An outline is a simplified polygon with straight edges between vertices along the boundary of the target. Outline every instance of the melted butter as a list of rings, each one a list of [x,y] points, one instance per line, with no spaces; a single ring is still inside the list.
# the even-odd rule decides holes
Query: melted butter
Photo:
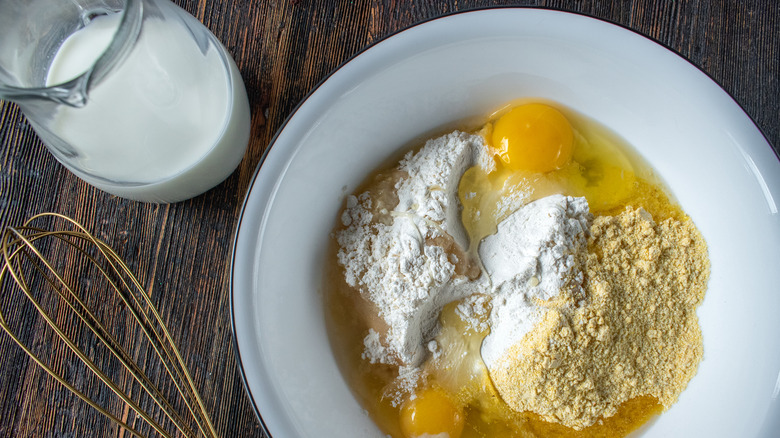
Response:
[[[671,217],[681,219],[685,214],[671,200],[650,167],[617,136],[595,122],[567,109],[558,107],[571,122],[574,133],[574,146],[571,160],[560,168],[546,173],[511,170],[496,159],[497,169],[489,174],[478,167],[467,169],[460,182],[458,193],[462,206],[462,221],[470,239],[469,254],[474,255],[481,239],[496,232],[497,224],[526,203],[556,193],[587,198],[592,213],[599,215],[616,215],[628,206],[645,208],[658,221]],[[465,417],[461,438],[515,437],[532,438],[555,437],[567,438],[624,437],[662,411],[662,407],[653,397],[639,397],[625,402],[612,417],[601,419],[591,426],[580,431],[542,420],[533,413],[512,411],[501,399],[494,387],[480,355],[480,346],[487,333],[470,329],[458,316],[453,303],[444,308],[440,317],[441,329],[436,339],[443,351],[440,358],[426,362],[423,372],[428,376],[417,391],[434,388],[447,394],[457,411]],[[403,416],[402,407],[407,400],[394,400],[398,367],[369,363],[362,359],[363,340],[370,327],[383,333],[386,329],[375,308],[345,283],[343,270],[336,262],[338,245],[332,240],[325,281],[326,319],[333,351],[345,378],[357,399],[382,431],[393,437],[404,438],[401,425]],[[365,186],[387,211],[398,201],[391,188],[401,175],[378,172],[368,178]],[[494,121],[508,110],[504,109],[492,115],[479,133],[489,140]],[[459,267],[459,274],[474,278],[473,266]]]
[[[655,416],[661,413],[663,409],[655,398],[642,396],[629,400],[621,405],[614,416],[599,420],[593,425],[578,431],[553,423],[545,422],[532,413],[527,413],[528,419],[527,427],[534,436],[549,438],[620,438],[624,437]]]

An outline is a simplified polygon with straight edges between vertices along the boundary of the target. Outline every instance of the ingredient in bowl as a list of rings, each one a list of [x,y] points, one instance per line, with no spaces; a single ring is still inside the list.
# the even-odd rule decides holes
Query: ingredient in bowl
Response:
[[[668,219],[657,225],[643,209],[625,210],[619,216],[603,216],[596,218],[592,227],[586,266],[587,306],[577,306],[572,296],[548,312],[543,321],[495,362],[485,360],[500,396],[515,410],[536,412],[543,419],[579,429],[589,426],[602,416],[613,416],[621,404],[640,396],[652,396],[664,406],[672,405],[694,374],[702,355],[702,341],[695,310],[702,301],[708,275],[705,243],[690,220],[682,221]]]
[[[706,244],[691,220],[667,198],[651,169],[602,128],[569,111],[536,102],[510,108],[474,135],[457,131],[429,141],[420,150],[408,153],[398,165],[374,175],[347,203],[334,234],[337,265],[330,267],[329,294],[331,340],[354,392],[383,431],[395,437],[573,436],[624,436],[675,401],[695,373],[703,350],[695,309],[702,301],[709,273]]]
[[[483,240],[479,247],[479,255],[491,284],[489,294],[492,298],[493,310],[488,321],[490,332],[483,341],[480,353],[489,370],[502,357],[509,348],[522,340],[525,335],[540,323],[547,310],[539,304],[558,299],[563,288],[573,292],[578,298],[582,296],[581,285],[583,281],[582,271],[574,256],[585,249],[591,218],[585,199],[553,195],[530,203],[520,209],[499,224],[497,233]]]
[[[378,314],[387,325],[387,332],[383,334],[384,342],[376,342],[376,333],[372,331],[366,339],[366,357],[373,362],[394,363],[396,359],[406,364],[418,365],[424,357],[426,338],[430,340],[440,310],[446,303],[468,296],[472,289],[463,275],[456,275],[457,267],[467,256],[450,249],[455,246],[453,240],[465,242],[466,237],[458,217],[457,184],[464,170],[477,163],[484,144],[481,138],[457,132],[428,142],[420,152],[407,155],[399,165],[398,182],[392,182],[394,193],[388,199],[372,197],[367,193],[349,197],[341,221],[346,228],[337,234],[339,246],[338,261],[344,267],[347,284],[360,289],[365,298],[377,307]]]
[[[540,103],[530,103],[515,107],[495,122],[492,136],[493,144],[498,150],[498,155],[510,169],[537,172],[547,172],[561,168],[571,160],[573,144],[573,133],[571,125],[561,112],[548,105]]]
[[[457,437],[461,435],[464,425],[464,415],[456,405],[443,390],[436,388],[431,388],[421,392],[414,398],[407,401],[401,408],[401,428],[406,436],[436,436],[444,434],[449,437]]]

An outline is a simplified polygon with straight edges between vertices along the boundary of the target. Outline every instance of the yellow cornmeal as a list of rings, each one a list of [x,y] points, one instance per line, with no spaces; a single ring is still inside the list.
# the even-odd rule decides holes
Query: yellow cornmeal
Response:
[[[643,209],[627,209],[618,216],[597,216],[592,226],[587,259],[583,261],[586,267],[586,303],[571,310],[549,310],[539,325],[501,359],[491,376],[497,389],[506,403],[517,412],[534,412],[544,420],[561,424],[578,430],[594,424],[598,419],[613,416],[624,402],[643,396],[652,396],[666,408],[673,404],[695,374],[702,355],[702,341],[695,310],[704,297],[709,271],[706,244],[691,220],[669,218],[657,225]]]

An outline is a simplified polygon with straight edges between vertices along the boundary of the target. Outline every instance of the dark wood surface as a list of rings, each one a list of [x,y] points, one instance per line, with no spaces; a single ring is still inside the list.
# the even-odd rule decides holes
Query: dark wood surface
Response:
[[[232,240],[243,199],[252,176],[271,139],[302,98],[338,66],[370,44],[415,23],[458,10],[501,5],[539,6],[578,12],[613,21],[659,41],[708,73],[744,108],[777,151],[780,142],[780,7],[775,0],[656,0],[550,1],[418,0],[414,1],[316,0],[179,0],[175,1],[199,19],[228,47],[244,77],[253,114],[251,139],[245,158],[234,174],[216,188],[191,200],[171,205],[145,204],[116,198],[89,186],[64,169],[45,149],[16,105],[0,100],[0,226],[18,225],[33,214],[52,210],[72,217],[115,248],[146,286],[171,327],[222,437],[262,436],[262,430],[244,390],[231,342],[229,282]],[[128,436],[43,374],[5,334],[0,334],[0,437],[51,437]],[[47,338],[40,324],[25,312],[18,323],[33,341]],[[119,416],[128,416],[118,403],[107,400]],[[5,285],[3,290],[3,312],[10,312]],[[78,379],[82,372],[70,371]],[[66,372],[76,365],[66,364]]]

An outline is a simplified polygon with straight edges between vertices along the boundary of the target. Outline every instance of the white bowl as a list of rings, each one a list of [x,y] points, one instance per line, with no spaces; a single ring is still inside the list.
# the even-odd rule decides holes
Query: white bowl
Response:
[[[708,292],[699,313],[704,339],[704,361],[678,402],[642,432],[642,437],[780,437],[780,296],[775,278],[780,254],[780,222],[775,198],[780,197],[780,163],[762,134],[735,101],[703,72],[662,46],[622,27],[571,13],[530,9],[497,9],[461,13],[425,22],[377,43],[337,70],[304,100],[277,135],[254,178],[244,206],[235,241],[232,278],[232,316],[239,359],[248,392],[268,431],[275,437],[382,437],[353,397],[333,360],[324,325],[321,291],[324,248],[344,197],[373,169],[415,138],[458,120],[485,115],[510,100],[531,96],[557,101],[604,124],[628,140],[661,175],[709,243],[712,272]]]

